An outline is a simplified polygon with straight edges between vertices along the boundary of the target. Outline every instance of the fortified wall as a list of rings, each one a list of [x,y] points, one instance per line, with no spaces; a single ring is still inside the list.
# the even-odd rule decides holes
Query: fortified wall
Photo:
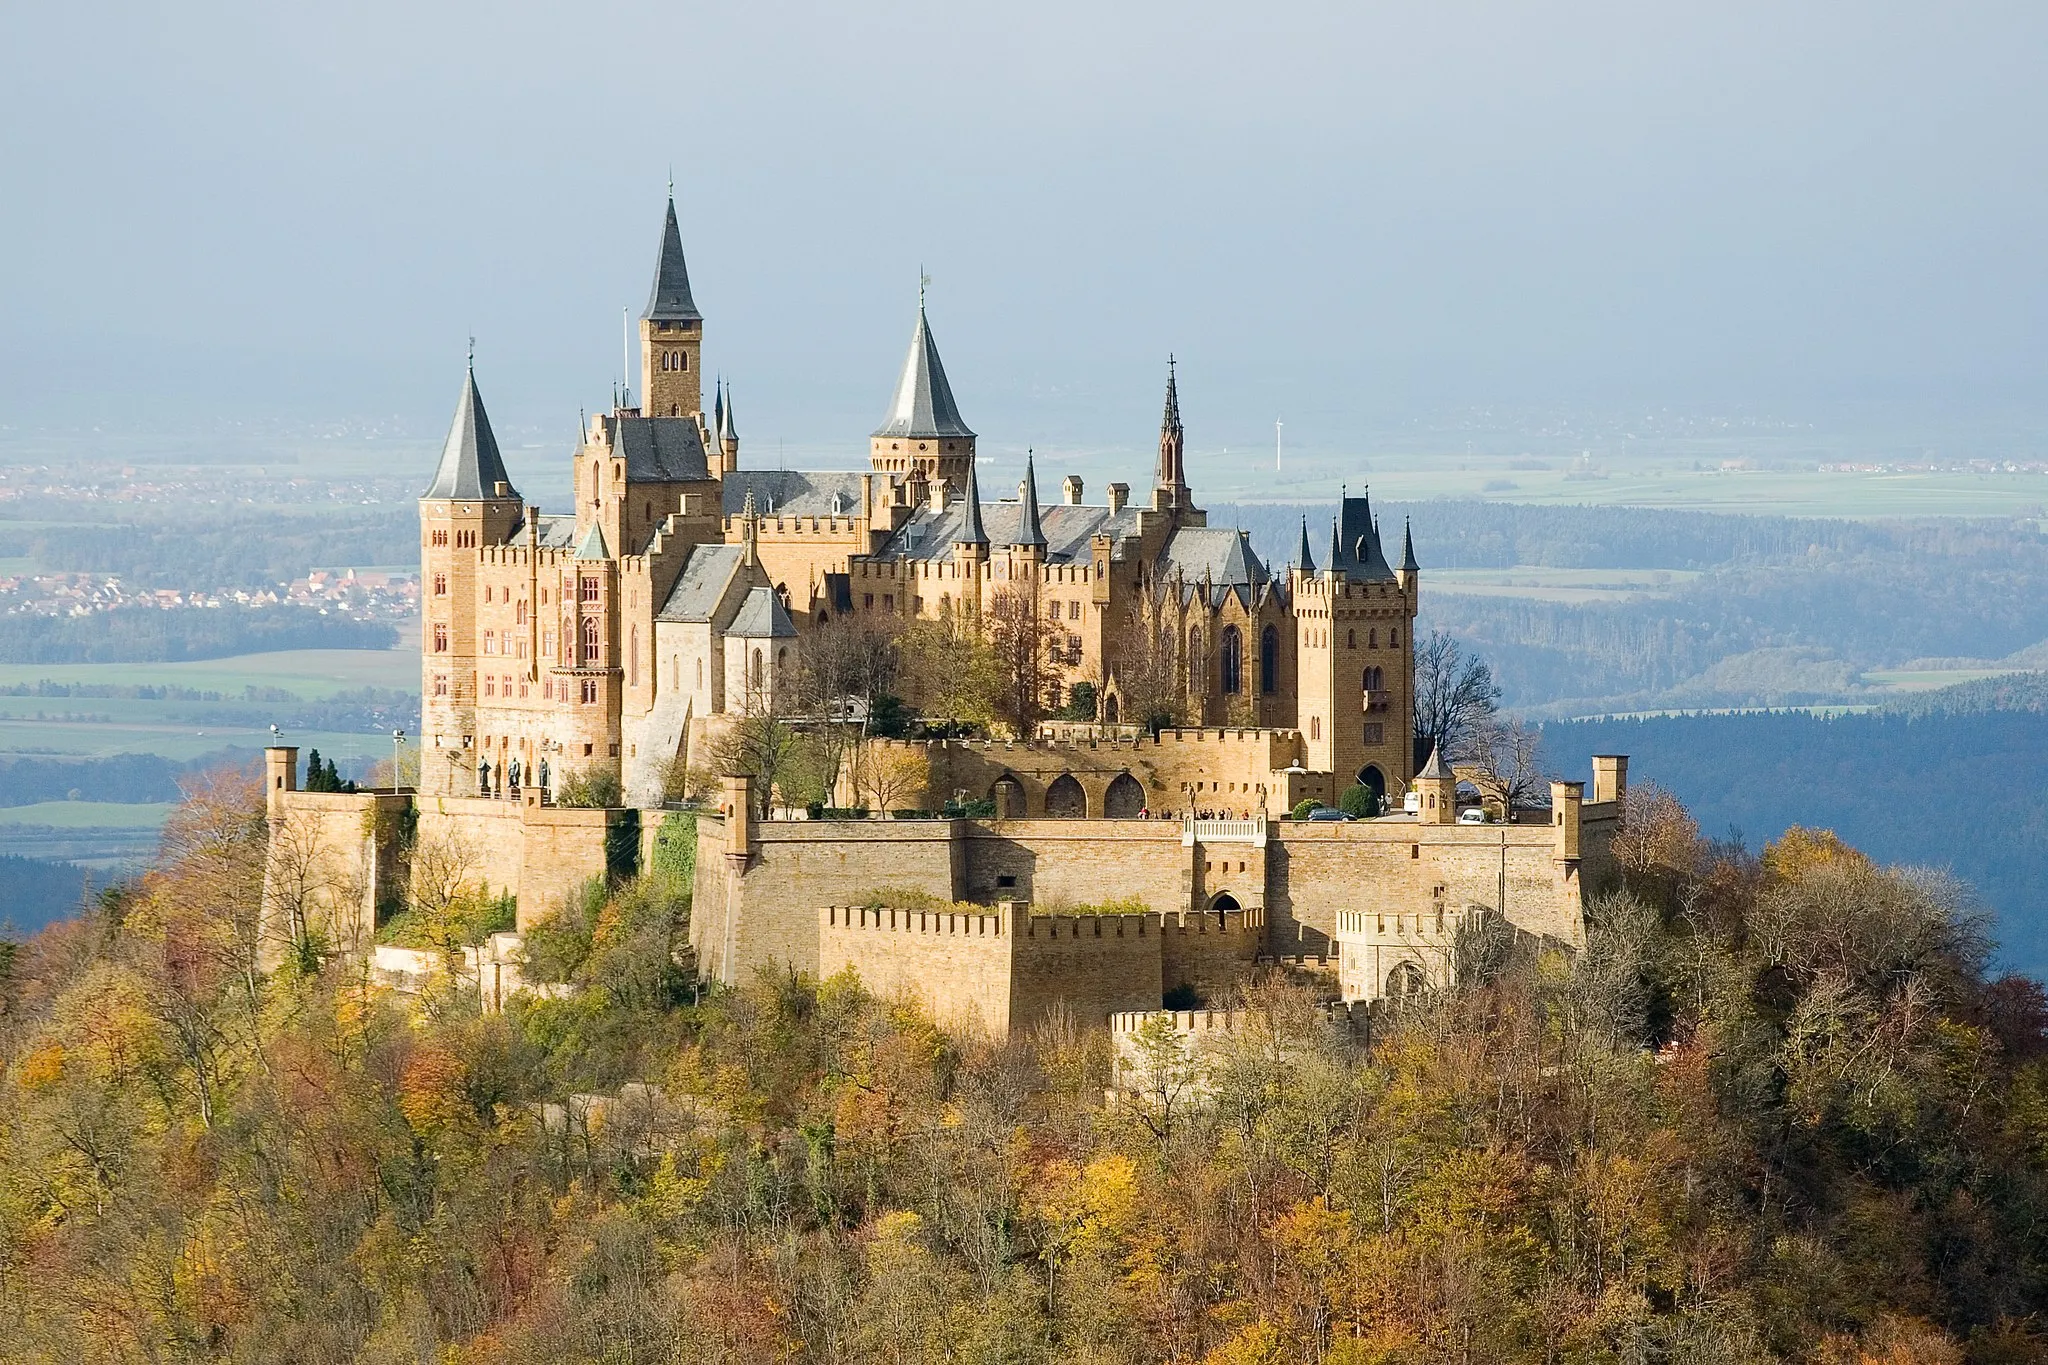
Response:
[[[1462,824],[1412,815],[1330,823],[1245,819],[1095,819],[1069,818],[756,821],[746,779],[728,779],[719,811],[701,815],[691,943],[705,975],[731,984],[770,964],[824,975],[850,964],[879,989],[898,985],[954,1012],[1020,1024],[1060,999],[1100,1020],[1099,1001],[1115,997],[1115,1011],[1157,1008],[1157,994],[1186,981],[1205,1002],[1220,1003],[1241,975],[1241,935],[1257,959],[1335,958],[1345,999],[1372,999],[1443,979],[1458,925],[1475,915],[1498,916],[1522,935],[1576,949],[1584,943],[1584,899],[1613,876],[1611,849],[1625,793],[1626,759],[1598,759],[1590,802],[1581,783],[1554,782],[1551,807],[1502,824]],[[1220,925],[1213,961],[1175,976],[1164,948],[1158,977],[1135,965],[1115,991],[1103,992],[1074,964],[1026,986],[1014,929],[999,913],[966,913],[959,904],[1032,906],[1026,924],[1094,906],[1144,905],[1148,924]],[[1137,929],[1097,930],[1122,915],[1103,915],[1075,939],[1088,954],[1120,962]],[[1009,963],[1007,982],[989,980]]]

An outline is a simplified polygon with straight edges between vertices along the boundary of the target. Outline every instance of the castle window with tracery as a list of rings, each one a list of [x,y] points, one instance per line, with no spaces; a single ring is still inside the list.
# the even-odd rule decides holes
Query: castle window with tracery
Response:
[[[587,665],[593,664],[598,660],[599,644],[599,623],[596,617],[585,618],[583,626],[583,662]]]
[[[1242,689],[1242,638],[1237,626],[1225,626],[1220,638],[1221,667],[1220,674],[1222,692],[1226,695],[1237,695]]]

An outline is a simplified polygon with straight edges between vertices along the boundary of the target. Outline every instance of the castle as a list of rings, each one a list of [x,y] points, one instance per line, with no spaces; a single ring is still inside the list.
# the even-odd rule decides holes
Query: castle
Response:
[[[420,513],[423,568],[423,792],[440,795],[559,787],[571,772],[615,769],[631,804],[657,804],[667,768],[724,717],[783,708],[808,635],[847,618],[885,624],[951,615],[978,619],[1005,593],[1048,620],[1059,702],[1088,682],[1102,725],[1134,720],[1127,697],[1139,642],[1167,641],[1179,719],[1194,727],[1225,725],[1287,736],[1236,799],[1212,804],[1280,813],[1291,790],[1331,801],[1353,784],[1399,798],[1413,774],[1411,686],[1419,572],[1408,536],[1393,567],[1366,497],[1343,497],[1319,561],[1304,522],[1297,561],[1276,575],[1237,530],[1210,527],[1187,482],[1178,386],[1170,366],[1150,502],[1133,505],[1126,484],[1110,483],[1105,504],[1086,504],[1082,478],[1066,477],[1059,502],[1041,504],[1031,459],[1013,499],[982,501],[974,432],[961,416],[921,300],[908,353],[863,473],[743,470],[736,414],[722,387],[708,416],[701,405],[705,320],[694,302],[672,198],[640,327],[639,396],[591,419],[573,458],[574,511],[544,514],[511,486],[472,370]],[[1272,775],[1292,770],[1314,776],[1290,784]]]
[[[1596,758],[1592,784],[1552,781],[1549,806],[1483,825],[1461,822],[1458,774],[1413,749],[1414,634],[1421,579],[1409,534],[1392,565],[1366,497],[1343,497],[1319,557],[1304,523],[1295,563],[1273,572],[1238,531],[1210,527],[1187,481],[1177,376],[1170,363],[1154,484],[1142,505],[1118,482],[1093,506],[1076,476],[1043,505],[1028,456],[1015,498],[982,501],[975,440],[951,390],[921,298],[908,354],[862,472],[746,471],[729,390],[702,408],[703,333],[671,198],[640,330],[640,389],[588,423],[573,457],[574,511],[546,514],[513,489],[471,369],[420,513],[423,595],[421,774],[416,788],[353,793],[299,792],[295,749],[269,751],[270,915],[279,925],[325,920],[329,942],[363,944],[422,873],[515,897],[522,932],[589,878],[630,874],[667,820],[693,821],[697,868],[689,940],[702,976],[733,984],[763,966],[828,974],[851,967],[876,988],[921,995],[938,1016],[1002,1032],[1062,1007],[1095,1024],[1174,1001],[1220,1004],[1260,967],[1283,962],[1319,973],[1346,1002],[1403,994],[1449,980],[1463,932],[1487,920],[1571,949],[1583,943],[1585,894],[1609,878],[1628,774],[1624,757]],[[1006,739],[865,742],[872,753],[905,755],[925,788],[900,797],[921,819],[764,819],[776,807],[756,778],[728,774],[712,802],[684,810],[669,802],[669,773],[746,717],[790,712],[806,647],[832,628],[950,618],[975,630],[1003,602],[1047,622],[1059,701],[1093,696],[1092,719],[1046,723]],[[1330,802],[1355,785],[1387,800],[1379,819],[1320,823],[1285,818],[1305,798]],[[595,810],[562,804],[564,785],[595,772],[619,778],[619,804]],[[1155,687],[1165,664],[1176,723],[1140,715],[1139,673]],[[979,818],[928,813],[961,798],[992,803]]]

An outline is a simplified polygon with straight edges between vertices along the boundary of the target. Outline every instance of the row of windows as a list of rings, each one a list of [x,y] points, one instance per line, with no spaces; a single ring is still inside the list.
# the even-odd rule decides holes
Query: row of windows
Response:
[[[688,371],[688,352],[680,350],[662,351],[659,357],[659,367],[662,371],[673,372]]]
[[[1066,603],[1066,619],[1073,620],[1082,620],[1083,610],[1082,603],[1077,600]],[[1062,604],[1056,600],[1049,603],[1049,618],[1053,620],[1061,620],[1062,610]]]
[[[516,636],[508,630],[503,639],[503,654],[508,657],[515,656],[522,659],[527,658],[527,642],[524,636]],[[482,654],[487,655],[495,655],[499,653],[499,643],[497,631],[487,630],[482,633]]]

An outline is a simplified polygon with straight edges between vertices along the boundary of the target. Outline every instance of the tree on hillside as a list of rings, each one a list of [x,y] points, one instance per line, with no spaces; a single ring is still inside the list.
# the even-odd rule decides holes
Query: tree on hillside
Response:
[[[1415,651],[1414,732],[1418,754],[1435,748],[1449,761],[1472,753],[1481,726],[1495,714],[1501,694],[1488,665],[1478,657],[1466,654],[1452,637],[1438,629],[1422,640]]]
[[[994,656],[998,676],[997,710],[1019,739],[1030,739],[1050,709],[1062,677],[1056,651],[1064,635],[1041,608],[1041,601],[1033,586],[1009,586],[995,592],[986,619],[989,643]]]

